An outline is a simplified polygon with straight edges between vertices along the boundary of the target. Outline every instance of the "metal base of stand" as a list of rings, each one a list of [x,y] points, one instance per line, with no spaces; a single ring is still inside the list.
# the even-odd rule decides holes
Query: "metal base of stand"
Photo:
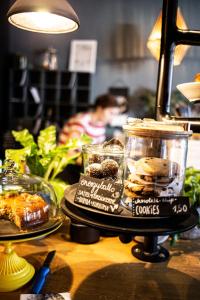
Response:
[[[169,259],[169,254],[168,250],[157,244],[158,237],[156,236],[152,236],[154,237],[145,237],[144,239],[144,243],[137,244],[137,245],[132,248],[132,252],[133,256],[143,261],[156,263],[157,262],[163,262]]]
[[[150,262],[162,262],[166,261],[169,257],[169,253],[167,249],[164,248],[158,244],[158,236],[153,235],[155,236],[144,236],[144,242],[142,243],[140,242],[132,248],[132,253],[134,257],[143,261]],[[126,235],[121,234],[120,236],[119,234],[119,238],[122,243],[130,243],[134,238],[135,237],[129,234],[124,234]]]
[[[76,187],[72,186],[68,189],[68,193],[64,196],[67,198],[62,200],[61,206],[64,213],[73,220],[102,231],[110,231],[118,234],[119,238],[122,243],[128,243],[132,241],[135,236],[140,236],[144,237],[144,242],[137,245],[132,248],[132,254],[140,260],[150,262],[161,262],[166,261],[169,257],[169,252],[158,244],[158,237],[186,231],[194,227],[198,222],[199,216],[196,210],[192,208],[189,215],[176,217],[162,218],[148,218],[150,219],[142,218],[132,218],[120,215],[119,216],[92,210],[85,207],[78,207],[74,202],[74,198]]]

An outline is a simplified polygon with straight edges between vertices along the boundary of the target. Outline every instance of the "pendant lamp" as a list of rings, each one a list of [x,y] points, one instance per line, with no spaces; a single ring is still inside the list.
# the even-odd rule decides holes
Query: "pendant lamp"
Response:
[[[75,31],[79,27],[80,23],[78,17],[73,9],[69,3],[65,0],[17,0],[10,8],[7,14],[9,22],[13,25],[19,28],[35,32],[54,34],[65,33]]]
[[[147,42],[147,46],[150,51],[154,57],[158,60],[159,60],[160,54],[161,32],[162,22],[162,12],[161,12],[158,17],[154,25],[151,33]],[[178,45],[175,47],[174,58],[174,65],[179,65],[184,57],[190,46],[186,45]],[[181,12],[180,8],[178,8],[177,14],[177,18],[176,23],[178,28],[183,29],[188,29],[188,28],[184,19]]]

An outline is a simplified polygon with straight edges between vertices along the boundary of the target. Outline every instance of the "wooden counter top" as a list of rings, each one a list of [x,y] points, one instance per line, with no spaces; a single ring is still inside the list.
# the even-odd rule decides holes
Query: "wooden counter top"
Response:
[[[56,249],[57,253],[52,263],[52,274],[49,275],[45,286],[43,292],[63,292],[70,291],[73,300],[144,300],[170,299],[171,300],[200,300],[200,240],[179,240],[173,248],[169,246],[168,241],[163,245],[170,250],[171,257],[167,262],[154,264],[141,262],[132,256],[131,251],[134,242],[127,244],[122,244],[117,237],[102,238],[97,244],[83,245],[71,242],[68,236],[68,224],[65,224],[55,233],[45,238],[14,245],[17,253],[21,256],[26,257],[37,269],[43,261],[48,251]],[[0,293],[0,300],[18,300],[20,293],[30,293],[31,283],[19,291],[8,293]],[[0,245],[0,252],[2,248]]]

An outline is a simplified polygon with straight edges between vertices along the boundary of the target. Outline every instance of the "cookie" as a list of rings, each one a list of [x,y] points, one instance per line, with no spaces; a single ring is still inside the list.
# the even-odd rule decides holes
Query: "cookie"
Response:
[[[171,183],[172,182],[174,178],[165,177],[159,176],[153,176],[141,175],[137,175],[133,173],[131,173],[130,175],[129,173],[128,180],[132,182],[132,183],[146,185],[148,186],[151,185],[155,187],[158,186],[165,186]]]
[[[127,180],[126,180],[124,184],[124,186],[130,189],[130,190],[135,192],[139,192],[144,191],[142,190],[146,187],[143,185],[139,185],[131,182]]]
[[[160,158],[152,157],[145,157],[135,162],[135,173],[138,175],[156,176],[165,177],[174,177],[177,172],[178,168],[178,164],[169,160]]]
[[[150,186],[142,185],[135,184],[127,180],[126,180],[124,184],[124,187],[125,195],[131,197],[145,196],[149,196],[150,195],[155,196],[159,195],[160,190],[155,189],[154,186]]]
[[[130,198],[135,198],[140,197],[138,195],[133,192],[131,192],[128,188],[124,188],[124,192],[125,196],[129,197]]]

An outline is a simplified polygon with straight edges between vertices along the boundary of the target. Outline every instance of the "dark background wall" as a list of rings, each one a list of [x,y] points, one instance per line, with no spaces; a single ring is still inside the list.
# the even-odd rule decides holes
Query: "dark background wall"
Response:
[[[0,8],[0,144],[1,146],[2,144],[2,138],[4,131],[6,127],[6,122],[5,122],[7,107],[7,90],[5,89],[6,81],[7,75],[6,77],[7,67],[6,63],[7,61],[7,57],[9,50],[9,28],[6,16],[9,4],[9,1],[1,1]],[[1,147],[0,145],[0,155],[1,155]]]
[[[156,91],[158,63],[152,56],[146,46],[146,43],[155,21],[162,7],[162,0],[70,0],[70,2],[79,16],[81,24],[80,29],[73,33],[58,35],[51,35],[35,33],[21,30],[9,25],[6,17],[6,13],[14,0],[2,0],[0,7],[0,39],[1,43],[0,52],[0,144],[2,144],[2,136],[5,132],[7,120],[8,99],[7,95],[8,87],[7,73],[9,60],[9,54],[22,54],[27,56],[31,65],[37,64],[38,56],[35,54],[40,50],[45,49],[51,46],[58,50],[58,56],[59,68],[63,70],[67,70],[69,53],[70,41],[74,39],[96,39],[98,42],[97,65],[96,72],[92,77],[91,90],[91,102],[99,94],[106,92],[110,86],[127,86],[130,90],[130,95],[133,95],[139,88],[145,88]],[[178,83],[192,81],[195,74],[200,72],[200,47],[191,47],[180,66],[174,67],[173,86],[174,91]],[[187,24],[190,29],[200,29],[200,21],[199,17],[200,7],[200,0],[179,0],[179,4]],[[147,106],[138,100],[138,105],[135,104],[135,98],[132,98],[131,106],[133,113]]]
[[[10,44],[9,51],[22,53],[28,55],[30,61],[34,62],[34,55],[35,51],[52,46],[58,49],[59,57],[59,65],[61,69],[66,69],[69,50],[69,44],[72,39],[97,39],[98,45],[97,72],[93,77],[91,98],[93,99],[96,95],[106,91],[109,86],[114,86],[123,84],[129,86],[131,93],[141,87],[156,89],[158,63],[154,59],[149,52],[146,46],[146,42],[153,25],[162,7],[162,0],[156,0],[151,1],[147,0],[88,0],[71,0],[71,3],[79,16],[81,23],[81,27],[77,32],[55,36],[27,32],[10,26],[9,38]],[[200,47],[192,47],[188,52],[182,64],[174,68],[173,88],[179,83],[193,80],[194,74],[200,71]],[[189,27],[195,29],[200,29],[199,13],[200,9],[200,1],[196,0],[180,0],[179,4],[185,19]]]

